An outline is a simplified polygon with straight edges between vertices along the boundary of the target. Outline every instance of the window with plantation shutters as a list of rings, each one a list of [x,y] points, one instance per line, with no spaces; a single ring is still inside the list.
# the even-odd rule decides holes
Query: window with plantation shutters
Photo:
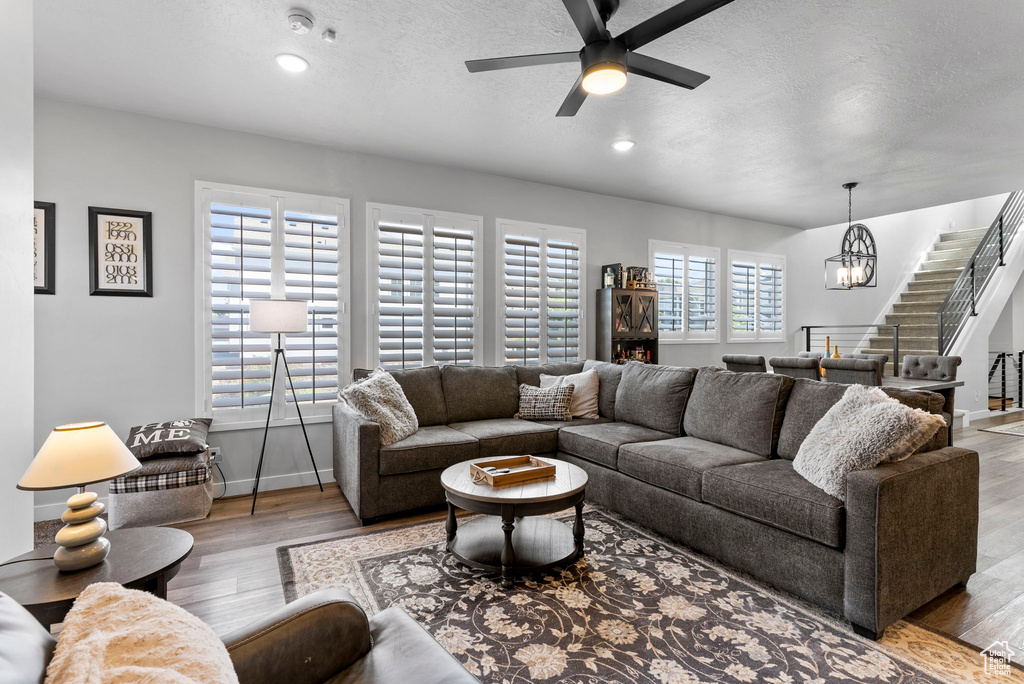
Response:
[[[784,303],[785,299],[785,258],[781,256],[752,253],[729,250],[729,282],[731,297],[731,317],[729,329],[729,341],[753,340],[764,341],[785,339]]]
[[[649,240],[649,267],[657,284],[659,295],[658,323],[660,340],[667,343],[688,341],[699,342],[713,342],[719,340],[717,303],[718,281],[718,265],[721,252],[716,248]]]
[[[348,371],[348,353],[340,353],[346,331],[348,291],[348,204],[346,200],[198,182],[196,186],[197,221],[202,238],[197,243],[201,262],[198,340],[204,352],[197,374],[197,403],[202,413],[213,416],[218,428],[243,427],[266,419],[269,404],[273,420],[287,420],[295,417],[294,400],[281,367],[272,397],[272,350],[276,342],[270,334],[249,331],[249,308],[251,300],[261,298],[295,299],[307,301],[308,331],[302,334],[289,334],[282,337],[295,390],[304,417],[326,417],[336,399],[340,380]]]
[[[583,303],[585,263],[585,232],[580,230],[509,221],[498,220],[499,233],[498,256],[498,307],[499,314],[498,357],[501,363],[528,365],[579,360],[584,349]]]
[[[481,365],[479,334],[481,313],[479,300],[481,217],[375,204],[367,204],[367,212],[371,242],[369,271],[376,276],[377,287],[370,289],[371,318],[369,344],[374,364],[389,370],[442,364]]]

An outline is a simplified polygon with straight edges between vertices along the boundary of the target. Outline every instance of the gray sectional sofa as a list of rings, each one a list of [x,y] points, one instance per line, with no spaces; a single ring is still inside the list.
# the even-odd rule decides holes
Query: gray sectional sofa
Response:
[[[847,386],[771,374],[588,361],[541,366],[492,368],[444,366],[392,372],[415,409],[421,427],[414,436],[381,448],[378,427],[341,403],[334,408],[334,474],[339,485],[362,522],[444,503],[439,477],[444,468],[469,458],[528,453],[558,457],[586,469],[589,475],[587,498],[705,554],[849,619],[858,633],[876,639],[886,626],[947,590],[966,581],[975,570],[978,522],[978,453],[947,445],[944,431],[908,460],[849,475],[845,502],[822,492],[795,472],[791,462],[813,426],[843,394]],[[564,422],[515,420],[519,384],[539,385],[539,374],[566,375],[591,368],[599,370],[599,418]],[[941,414],[943,397],[929,392],[884,389],[903,404]]]

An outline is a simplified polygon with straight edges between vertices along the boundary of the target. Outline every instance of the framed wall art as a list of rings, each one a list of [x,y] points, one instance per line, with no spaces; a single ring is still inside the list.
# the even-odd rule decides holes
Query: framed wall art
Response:
[[[153,293],[152,276],[152,212],[89,207],[90,295],[151,297]]]
[[[33,227],[34,233],[34,293],[39,294],[55,294],[55,203],[36,201],[34,205]]]

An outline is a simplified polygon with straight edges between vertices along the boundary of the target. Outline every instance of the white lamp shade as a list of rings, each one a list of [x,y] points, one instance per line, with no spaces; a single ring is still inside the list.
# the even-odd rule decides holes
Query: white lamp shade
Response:
[[[307,302],[299,300],[263,299],[250,299],[249,328],[251,332],[270,333],[303,333],[307,331]]]
[[[104,423],[96,421],[64,425],[54,428],[17,485],[20,490],[44,490],[80,486],[108,480],[130,473],[142,466],[112,429]]]

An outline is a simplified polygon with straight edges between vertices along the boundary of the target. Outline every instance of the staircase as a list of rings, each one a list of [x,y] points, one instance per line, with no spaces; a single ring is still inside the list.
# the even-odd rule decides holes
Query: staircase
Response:
[[[942,234],[902,294],[890,313],[885,316],[885,324],[899,324],[899,359],[891,359],[885,371],[887,375],[892,375],[902,364],[902,355],[938,355],[938,311],[981,241],[988,229],[982,228]],[[893,330],[883,328],[879,334],[870,338],[868,342],[870,348],[860,350],[866,353],[888,354],[891,358],[893,351]]]

